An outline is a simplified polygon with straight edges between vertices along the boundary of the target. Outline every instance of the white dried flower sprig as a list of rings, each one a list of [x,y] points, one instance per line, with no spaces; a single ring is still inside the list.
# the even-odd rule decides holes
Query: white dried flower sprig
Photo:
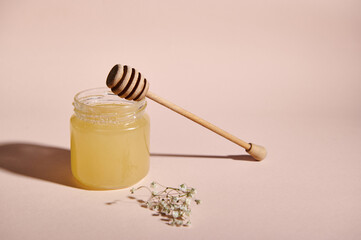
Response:
[[[149,209],[159,212],[162,216],[166,216],[169,220],[168,224],[178,226],[188,226],[192,223],[189,221],[191,210],[191,201],[193,200],[197,205],[201,203],[201,200],[193,198],[196,193],[196,188],[189,187],[185,184],[181,184],[178,188],[164,186],[154,181],[150,184],[150,188],[146,186],[141,186],[137,188],[132,188],[130,191],[133,195],[135,191],[143,188],[147,189],[152,194],[148,200],[145,205]],[[159,191],[155,191],[156,188],[163,188]]]

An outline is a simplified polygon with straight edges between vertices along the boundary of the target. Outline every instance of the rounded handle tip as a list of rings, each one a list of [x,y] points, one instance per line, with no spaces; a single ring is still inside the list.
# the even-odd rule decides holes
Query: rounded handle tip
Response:
[[[266,149],[262,146],[251,143],[250,142],[251,148],[245,151],[250,154],[254,159],[259,160],[259,161],[264,159],[267,155],[267,153]]]

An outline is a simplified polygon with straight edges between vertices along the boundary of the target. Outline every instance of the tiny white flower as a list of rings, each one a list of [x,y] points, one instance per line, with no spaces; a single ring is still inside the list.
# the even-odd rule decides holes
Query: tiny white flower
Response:
[[[180,226],[178,225],[183,225],[183,221],[182,220],[178,220],[174,223],[176,223],[176,225]]]
[[[156,186],[156,182],[154,181],[152,182],[151,182],[150,186],[151,188],[155,188]]]
[[[190,205],[191,201],[191,199],[190,198],[186,198],[185,203],[187,204],[185,205]]]
[[[133,188],[130,189],[130,193],[133,194],[134,194],[135,190],[134,186]]]
[[[179,217],[179,212],[177,211],[173,211],[172,214],[173,218],[175,218]]]

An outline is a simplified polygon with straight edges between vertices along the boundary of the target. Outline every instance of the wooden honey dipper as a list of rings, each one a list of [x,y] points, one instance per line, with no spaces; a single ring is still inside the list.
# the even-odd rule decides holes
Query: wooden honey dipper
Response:
[[[261,160],[265,158],[267,154],[266,149],[262,146],[251,143],[248,143],[240,139],[221,129],[201,118],[174,104],[164,99],[149,91],[149,83],[140,72],[133,68],[131,68],[126,65],[122,65],[118,64],[113,67],[109,73],[106,82],[107,86],[111,89],[112,92],[122,98],[129,100],[139,101],[147,97],[160,104],[176,112],[201,125],[242,147],[256,160]]]

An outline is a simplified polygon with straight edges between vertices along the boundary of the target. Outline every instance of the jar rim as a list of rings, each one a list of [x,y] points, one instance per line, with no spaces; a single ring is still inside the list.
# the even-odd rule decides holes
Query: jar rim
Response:
[[[113,93],[112,93],[110,89],[106,87],[98,87],[96,88],[92,88],[83,90],[77,93],[74,97],[74,102],[77,102],[82,105],[93,106],[95,105],[91,104],[88,104],[81,101],[82,95],[86,95],[82,98],[87,97],[89,97],[96,94],[97,96],[101,96],[99,95],[102,94],[102,96],[114,96],[114,98],[110,100],[112,100],[112,101],[124,104],[131,105],[140,106],[144,104],[145,100],[145,99],[138,101],[126,100],[128,99],[121,98]],[[93,93],[92,94],[92,95],[89,94]]]
[[[134,101],[121,98],[110,91],[110,89],[106,87],[99,87],[95,88],[86,89],[77,93],[74,97],[74,101],[73,103],[75,115],[83,120],[100,122],[109,123],[129,121],[129,118],[133,119],[137,117],[145,109],[147,104],[145,98],[140,101]]]

